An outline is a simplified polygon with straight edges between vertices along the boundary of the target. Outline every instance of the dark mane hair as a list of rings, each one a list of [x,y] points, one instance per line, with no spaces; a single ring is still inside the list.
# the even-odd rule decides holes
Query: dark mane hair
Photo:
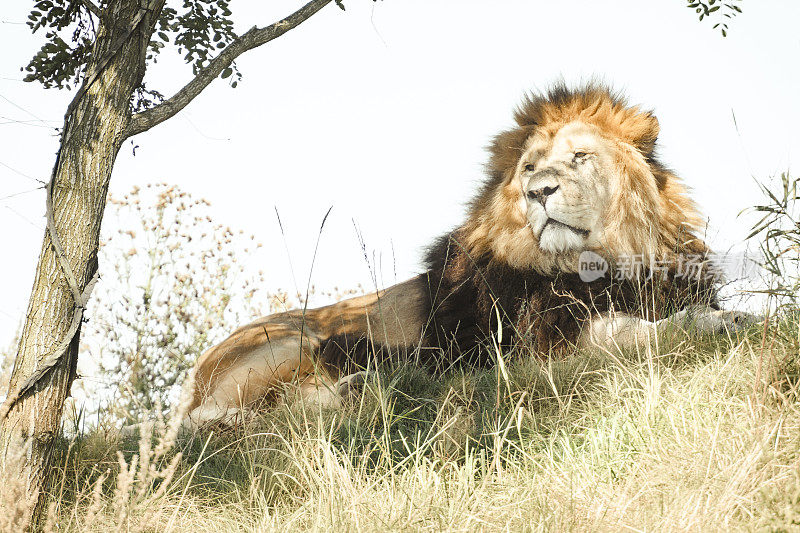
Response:
[[[524,346],[543,356],[562,353],[575,344],[584,321],[592,317],[612,310],[651,321],[658,320],[691,305],[708,305],[717,308],[716,288],[717,280],[712,276],[694,279],[679,275],[673,268],[663,276],[644,270],[635,278],[617,280],[611,275],[589,282],[583,281],[578,274],[558,272],[552,275],[516,269],[487,255],[473,257],[460,238],[461,229],[440,237],[427,251],[429,299],[427,305],[431,316],[424,345],[441,349],[452,358],[463,358],[467,364],[487,365],[492,361],[488,351],[479,349],[491,335],[497,335],[499,325],[502,329],[502,343],[505,347]]]

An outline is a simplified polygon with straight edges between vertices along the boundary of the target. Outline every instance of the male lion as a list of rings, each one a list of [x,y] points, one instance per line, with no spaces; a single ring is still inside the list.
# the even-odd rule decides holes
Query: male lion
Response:
[[[514,114],[516,126],[497,135],[491,144],[486,182],[468,208],[467,221],[429,247],[424,273],[388,289],[304,312],[297,310],[268,316],[236,330],[226,340],[204,353],[197,362],[189,422],[195,424],[226,419],[289,384],[294,384],[302,397],[334,405],[371,360],[381,362],[392,356],[413,353],[422,361],[440,368],[458,359],[462,364],[485,364],[491,361],[482,344],[500,328],[506,346],[522,341],[544,357],[578,345],[629,346],[669,327],[685,325],[691,316],[692,326],[708,333],[752,321],[749,315],[717,310],[716,287],[720,281],[708,259],[708,248],[698,235],[703,223],[679,178],[655,159],[658,120],[600,85],[592,84],[571,91],[561,83],[544,95],[527,96]],[[581,261],[598,267],[588,275],[581,268]]]

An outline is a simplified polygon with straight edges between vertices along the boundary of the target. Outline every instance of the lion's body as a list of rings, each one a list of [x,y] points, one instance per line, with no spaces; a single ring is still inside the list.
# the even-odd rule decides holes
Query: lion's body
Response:
[[[338,393],[336,380],[365,367],[369,361],[412,355],[432,368],[442,368],[458,360],[468,364],[486,364],[491,360],[481,346],[500,326],[505,345],[523,341],[542,357],[607,334],[611,342],[638,335],[684,307],[715,304],[715,277],[706,275],[684,276],[678,267],[690,255],[704,265],[708,249],[697,236],[702,222],[681,181],[654,158],[658,124],[651,114],[630,106],[603,87],[590,86],[573,92],[559,85],[546,96],[527,98],[515,115],[516,127],[498,135],[491,146],[487,181],[469,207],[465,223],[440,239],[428,250],[425,273],[381,292],[347,300],[323,308],[270,315],[240,329],[198,359],[192,417],[195,422],[221,419],[292,384],[305,396],[335,403]],[[588,250],[610,262],[609,275],[587,282],[578,274],[579,257]],[[634,276],[615,276],[624,257],[642,260]],[[624,317],[624,321],[608,320],[611,315]]]
[[[191,409],[199,409],[198,416],[201,420],[220,418],[228,413],[259,402],[269,391],[281,389],[282,385],[289,384],[310,388],[327,383],[320,380],[321,375],[336,377],[342,374],[351,362],[344,357],[345,353],[362,360],[355,352],[366,353],[366,339],[373,346],[396,350],[412,349],[419,344],[422,334],[424,312],[421,305],[424,299],[422,278],[418,277],[377,293],[349,299],[323,308],[291,311],[268,316],[238,329],[225,340],[204,353],[196,364],[194,399]],[[359,343],[351,348],[350,342]]]

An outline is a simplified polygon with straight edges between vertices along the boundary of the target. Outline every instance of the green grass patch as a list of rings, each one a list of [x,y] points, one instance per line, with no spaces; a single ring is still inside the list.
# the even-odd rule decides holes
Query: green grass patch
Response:
[[[788,531],[800,528],[800,335],[797,315],[790,314],[737,338],[715,337],[659,343],[625,353],[583,351],[552,361],[521,353],[502,354],[508,370],[459,368],[437,376],[410,365],[381,369],[359,397],[342,409],[332,410],[285,403],[262,412],[244,425],[178,439],[166,452],[158,449],[163,430],[145,439],[118,440],[97,429],[60,443],[49,521],[63,531],[268,531],[289,529],[387,531],[460,530],[581,531]]]

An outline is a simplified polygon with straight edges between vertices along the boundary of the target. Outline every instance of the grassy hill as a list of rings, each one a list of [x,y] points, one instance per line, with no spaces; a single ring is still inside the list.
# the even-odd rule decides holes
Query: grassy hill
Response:
[[[546,360],[523,352],[500,354],[506,364],[480,370],[455,370],[438,377],[410,365],[383,369],[344,410],[325,410],[286,401],[235,427],[174,438],[168,423],[140,439],[122,440],[101,428],[62,442],[46,531],[285,531],[289,529],[384,531],[462,530],[551,531],[800,531],[800,333],[797,314],[788,314],[737,337],[655,339],[650,348],[631,353],[579,352],[559,360]],[[0,516],[0,530],[14,530],[14,515]],[[4,505],[14,501],[15,487],[3,487]]]

